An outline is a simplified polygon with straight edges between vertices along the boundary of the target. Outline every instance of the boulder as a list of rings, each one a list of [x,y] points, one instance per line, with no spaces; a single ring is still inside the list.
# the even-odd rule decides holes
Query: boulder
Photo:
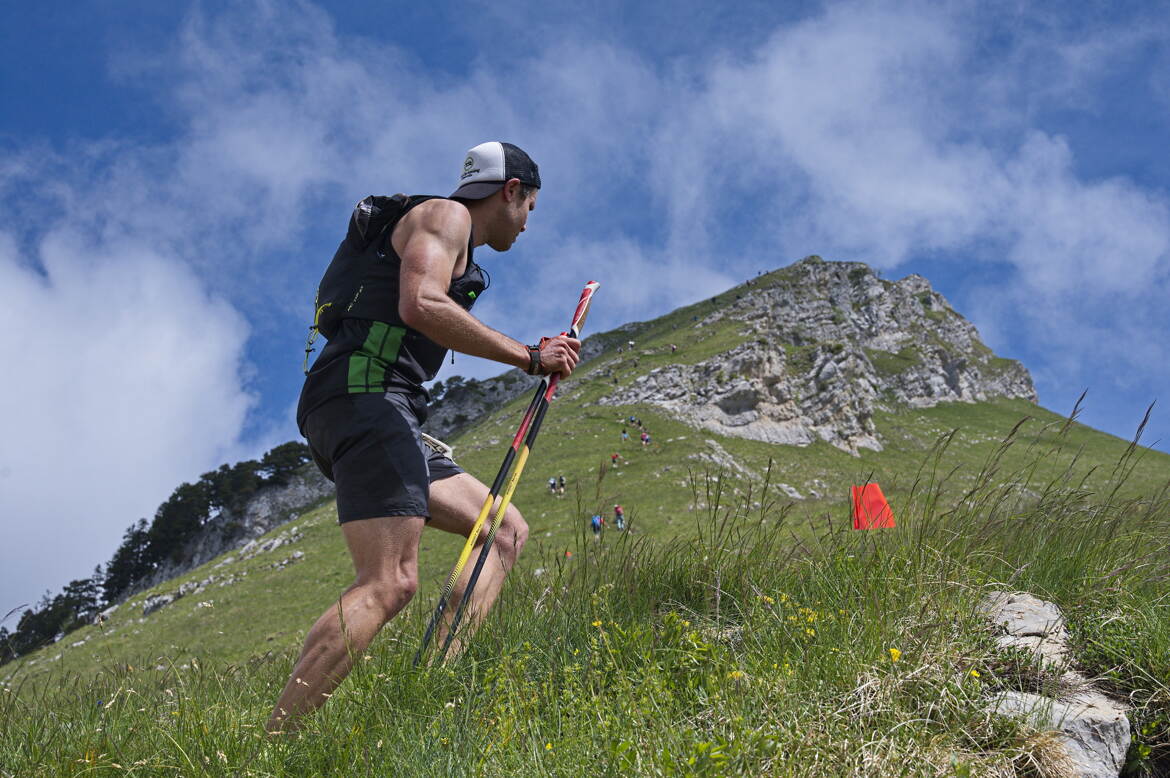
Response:
[[[980,605],[980,610],[998,630],[997,643],[1002,647],[1024,649],[1048,666],[1060,670],[1066,670],[1070,661],[1067,647],[1068,637],[1063,616],[1058,606],[1027,593],[1015,592],[995,592],[985,598]]]
[[[1056,731],[1066,759],[1066,767],[1079,778],[1116,778],[1120,773],[1130,741],[1130,725],[1122,709],[1113,700],[1097,692],[1083,692],[1068,699],[1059,700],[1025,692],[1007,691],[997,695],[988,707],[994,713],[1023,719],[1039,731]]]
[[[1130,744],[1131,733],[1125,705],[1105,695],[1095,688],[1090,680],[1070,668],[1071,658],[1065,621],[1059,607],[1025,592],[996,591],[986,595],[976,609],[987,618],[996,632],[996,640],[999,647],[1021,649],[1029,653],[1044,671],[1059,676],[1061,693],[1058,698],[1017,691],[1003,691],[993,697],[986,708],[994,714],[1021,718],[1037,730],[1057,732],[1065,770],[1083,778],[1114,778],[1118,776]]]
[[[168,593],[149,596],[144,602],[143,609],[143,617],[147,616],[161,608],[173,602],[181,596],[177,593]]]

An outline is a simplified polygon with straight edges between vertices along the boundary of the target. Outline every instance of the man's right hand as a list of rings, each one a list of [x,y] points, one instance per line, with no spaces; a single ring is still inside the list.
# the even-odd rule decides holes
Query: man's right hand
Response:
[[[559,373],[562,378],[568,377],[579,361],[580,341],[565,334],[550,338],[542,338],[540,345],[540,365],[542,373],[548,375]]]

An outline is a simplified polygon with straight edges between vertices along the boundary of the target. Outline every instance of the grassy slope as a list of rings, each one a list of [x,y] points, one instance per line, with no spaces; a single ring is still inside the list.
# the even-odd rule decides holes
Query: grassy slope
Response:
[[[884,452],[852,457],[824,443],[802,448],[774,446],[695,431],[651,407],[615,408],[590,404],[614,385],[604,372],[611,367],[621,382],[647,370],[676,361],[699,361],[740,341],[733,321],[702,329],[693,325],[713,305],[706,301],[612,338],[637,340],[634,353],[602,355],[573,377],[550,412],[516,499],[533,527],[530,544],[513,587],[521,601],[540,580],[533,572],[560,567],[565,549],[575,549],[578,556],[595,545],[584,537],[587,516],[622,502],[638,539],[664,549],[671,540],[695,537],[701,517],[707,515],[712,482],[701,475],[710,466],[691,457],[712,451],[706,440],[715,440],[746,467],[762,475],[772,461],[772,482],[784,481],[806,494],[814,486],[826,494],[823,500],[790,501],[774,490],[764,500],[774,513],[790,503],[787,528],[806,541],[848,521],[848,485],[869,479],[879,481],[905,524],[915,521],[916,479],[955,472],[938,490],[940,503],[975,484],[982,468],[1018,420],[1031,416],[1017,434],[1018,441],[999,458],[994,482],[1030,481],[1033,493],[1065,471],[1075,452],[1087,492],[1104,492],[1112,466],[1125,453],[1126,442],[1073,423],[1058,439],[1061,418],[1025,402],[1007,401],[880,414],[875,421],[888,446]],[[154,703],[183,668],[225,668],[240,686],[238,700],[249,711],[241,720],[259,720],[311,621],[350,580],[351,573],[329,502],[272,534],[298,527],[305,536],[298,542],[245,562],[204,568],[157,589],[170,592],[184,581],[246,571],[249,575],[230,587],[212,586],[160,610],[139,623],[143,593],[122,606],[104,627],[88,627],[34,656],[0,669],[10,689],[28,683],[23,693],[68,699],[95,688],[67,680],[71,674],[100,675],[105,688],[121,687],[132,680]],[[422,542],[422,594],[378,641],[380,661],[398,669],[396,656],[409,654],[394,642],[413,644],[440,582],[457,553],[459,540],[429,532]],[[453,442],[461,464],[487,482],[493,476],[526,399],[520,397]],[[1127,495],[1145,493],[1170,471],[1170,456],[1144,451],[1123,489]],[[653,431],[655,445],[644,450],[635,439],[620,445],[621,418],[633,413]],[[745,515],[760,498],[758,482],[730,480],[723,503],[745,494]],[[563,473],[571,484],[563,499],[547,495],[546,478]],[[270,565],[299,549],[305,557],[280,571]],[[928,456],[942,434],[958,430],[939,456]],[[615,470],[606,465],[612,451],[621,451],[627,462]],[[681,346],[673,360],[667,345]],[[527,628],[547,630],[537,621]]]
[[[973,608],[985,588],[1019,587],[1064,605],[1085,671],[1105,677],[1134,703],[1133,775],[1159,775],[1170,757],[1170,617],[1162,602],[1170,572],[1170,500],[1165,490],[1128,499],[1085,491],[1077,473],[1052,485],[1039,477],[1007,490],[994,478],[959,500],[938,485],[906,494],[898,530],[857,534],[839,526],[794,545],[783,532],[784,510],[726,497],[690,514],[694,533],[664,544],[628,534],[574,540],[572,558],[512,581],[498,612],[477,636],[468,655],[450,666],[410,668],[410,647],[422,628],[422,609],[393,622],[301,740],[266,743],[258,728],[292,658],[289,652],[228,667],[188,660],[161,670],[111,666],[98,678],[53,690],[5,689],[0,697],[0,775],[162,774],[581,775],[584,766],[601,775],[1051,775],[1051,738],[984,713],[989,696],[1003,689],[1055,688],[1056,678],[1042,667],[996,653]],[[1045,449],[1038,460],[1070,464],[1071,453]],[[710,478],[701,478],[699,491],[718,488]],[[329,512],[308,519],[324,529]],[[999,461],[1026,447],[1020,440]]]
[[[706,503],[705,492],[696,500],[688,480],[717,466],[696,457],[712,452],[712,439],[762,481],[771,461],[771,480],[792,485],[805,497],[814,489],[825,497],[792,502],[792,525],[809,533],[832,522],[849,522],[849,485],[871,480],[881,483],[897,513],[899,501],[912,485],[925,458],[940,437],[957,430],[937,465],[940,474],[955,470],[953,489],[970,488],[987,458],[1021,419],[1020,438],[1041,446],[1052,446],[1065,420],[1025,401],[1007,400],[877,414],[875,422],[888,444],[883,452],[864,451],[856,458],[823,442],[806,447],[778,446],[695,430],[652,406],[614,407],[593,404],[613,386],[608,369],[625,382],[660,365],[704,359],[742,341],[734,321],[700,329],[691,320],[713,305],[705,301],[641,326],[633,352],[603,354],[574,375],[549,412],[515,499],[533,528],[522,563],[527,570],[547,566],[550,556],[570,548],[594,511],[612,519],[612,505],[621,502],[636,533],[661,541],[694,533],[691,510]],[[197,656],[211,662],[240,661],[261,652],[296,647],[316,614],[351,580],[351,569],[335,521],[335,507],[330,502],[269,535],[298,528],[305,533],[301,541],[249,560],[213,568],[217,561],[133,598],[118,610],[104,628],[86,627],[33,657],[38,662],[21,676],[53,670],[87,673],[112,662],[139,666]],[[529,397],[521,397],[495,412],[454,442],[458,462],[482,480],[490,483]],[[1128,444],[1119,439],[1074,423],[1059,442],[1066,450],[1084,449],[1082,462],[1103,466],[1087,483],[1102,485]],[[411,607],[425,609],[459,550],[461,539],[426,532],[421,549],[422,594]],[[174,591],[182,583],[247,571],[243,581],[184,598],[139,622],[145,597],[153,593]],[[1170,456],[1149,450],[1138,464],[1130,488],[1156,481],[1170,471]],[[643,448],[633,427],[628,443],[621,443],[622,418],[635,414],[653,433],[653,446]],[[1025,446],[1018,446],[1002,459],[1001,468],[1009,473],[1031,460]],[[1064,470],[1055,457],[1035,464],[1036,478],[1049,481]],[[565,474],[569,487],[563,498],[549,496],[546,479]],[[282,571],[269,566],[299,548],[306,556]],[[26,659],[0,669],[0,678],[10,678],[28,663]],[[734,494],[761,485],[735,477]],[[623,463],[615,469],[608,466],[611,452],[622,453]],[[672,359],[668,345],[673,342],[681,347]]]

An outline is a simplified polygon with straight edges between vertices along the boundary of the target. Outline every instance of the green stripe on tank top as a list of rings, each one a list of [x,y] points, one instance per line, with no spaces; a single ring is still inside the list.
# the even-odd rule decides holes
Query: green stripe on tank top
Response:
[[[361,348],[350,355],[348,367],[348,393],[378,392],[383,390],[386,368],[396,362],[405,332],[404,327],[396,327],[380,321],[374,321]]]

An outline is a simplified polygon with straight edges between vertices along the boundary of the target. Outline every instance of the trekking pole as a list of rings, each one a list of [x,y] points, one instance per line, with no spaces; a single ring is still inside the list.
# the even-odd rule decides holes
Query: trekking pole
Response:
[[[440,662],[444,659],[453,641],[463,615],[467,608],[499,527],[519,481],[559,381],[560,374],[553,374],[530,426],[514,470],[496,512],[484,543],[453,618],[452,623],[439,655]],[[590,281],[583,290],[568,333],[571,337],[578,338],[588,312],[593,294],[600,285],[596,282]]]
[[[429,642],[446,609],[450,595],[470,556],[471,552],[520,448],[522,439],[525,443],[518,470],[522,470],[535,435],[525,437],[536,418],[542,418],[559,380],[559,374],[543,377],[523,417],[522,421],[450,575],[442,588],[438,602],[414,659],[414,665],[418,665]],[[468,585],[468,590],[473,588],[498,526],[518,479],[514,478],[507,493],[506,498],[492,523],[489,534]],[[590,281],[583,290],[574,315],[573,324],[568,334],[577,337],[587,314],[592,295],[600,285],[596,282]],[[456,624],[467,597],[466,591],[456,616]],[[453,627],[444,646],[443,655],[454,631]]]
[[[504,481],[517,452],[520,442],[540,404],[548,382],[546,377],[539,384],[521,422],[520,427],[482,506],[466,542],[449,577],[442,588],[439,599],[414,660],[414,666],[418,664],[445,610],[450,595],[474,547],[474,540],[479,534]]]

